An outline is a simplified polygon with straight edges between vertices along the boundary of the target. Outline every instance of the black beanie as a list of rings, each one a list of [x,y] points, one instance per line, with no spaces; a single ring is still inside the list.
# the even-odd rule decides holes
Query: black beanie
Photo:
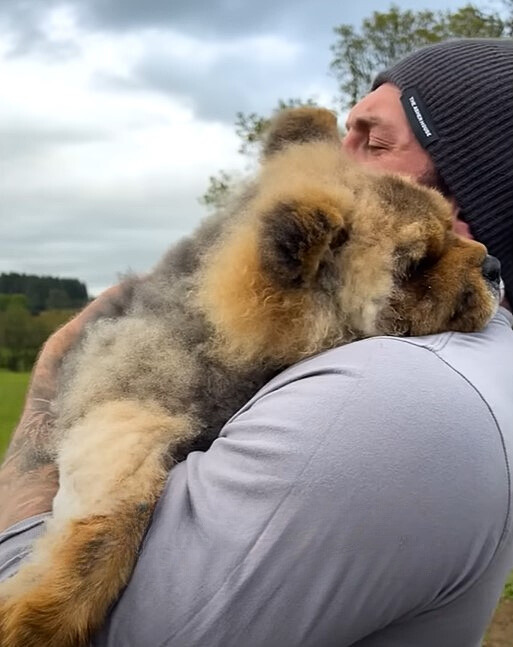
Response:
[[[487,246],[489,253],[499,258],[502,266],[502,274],[509,302],[513,305],[513,41],[508,39],[462,39],[430,45],[411,54],[376,77],[372,89],[386,82],[394,83],[402,92],[401,101],[416,137],[430,155],[439,174],[461,209],[460,217],[467,222],[474,237]]]

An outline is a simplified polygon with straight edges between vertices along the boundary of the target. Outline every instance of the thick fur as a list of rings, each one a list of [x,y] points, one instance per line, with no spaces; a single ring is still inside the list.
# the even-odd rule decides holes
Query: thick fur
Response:
[[[127,288],[123,316],[100,320],[90,326],[78,347],[68,357],[62,371],[55,429],[60,486],[45,536],[36,543],[31,560],[13,578],[0,587],[0,643],[2,647],[79,647],[103,623],[109,608],[129,580],[139,546],[170,466],[192,449],[208,447],[228,418],[276,372],[308,355],[373,334],[420,335],[448,330],[471,331],[484,327],[497,307],[497,290],[486,282],[480,270],[487,250],[480,244],[460,239],[451,232],[451,208],[439,194],[398,177],[368,174],[347,160],[341,152],[334,117],[327,110],[301,109],[281,113],[270,130],[260,174],[231,207],[207,220],[194,235],[174,247],[150,275]]]

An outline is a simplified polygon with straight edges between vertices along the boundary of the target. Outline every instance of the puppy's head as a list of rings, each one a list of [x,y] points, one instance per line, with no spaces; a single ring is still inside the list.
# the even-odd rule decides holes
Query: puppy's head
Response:
[[[229,227],[218,243],[205,257],[198,281],[197,303],[222,340],[224,356],[239,362],[252,362],[268,358],[285,365],[329,347],[374,335],[423,335],[449,331],[476,331],[483,328],[497,310],[499,295],[499,267],[481,244],[455,236],[452,230],[452,213],[448,202],[436,191],[421,187],[400,176],[372,174],[358,167],[342,153],[333,114],[315,108],[283,113],[273,124],[256,186],[239,217]]]
[[[329,258],[318,258],[326,287],[326,269],[338,270],[331,285],[338,285],[338,298],[334,301],[346,320],[343,327],[359,336],[374,334],[421,335],[451,330],[472,331],[481,329],[496,311],[499,297],[500,265],[496,259],[488,256],[483,245],[457,236],[452,232],[452,214],[448,203],[435,191],[421,187],[402,177],[390,175],[374,175],[360,170],[342,155],[335,114],[321,108],[304,107],[282,111],[274,118],[267,136],[264,163],[269,172],[264,175],[264,185],[296,186],[295,193],[303,196],[304,202],[312,204],[308,187],[329,186],[333,203],[339,189],[351,191],[353,198],[350,206],[345,198],[338,211],[340,226],[335,238],[346,241],[335,250],[330,244]]]
[[[364,336],[378,334],[407,335],[415,336],[450,331],[472,332],[483,329],[498,308],[500,289],[500,263],[478,242],[462,238],[453,232],[451,208],[445,199],[435,191],[421,187],[403,178],[386,175],[371,177],[364,212],[355,201],[355,211],[351,216],[346,248],[340,251],[340,303],[351,319],[350,327]]]

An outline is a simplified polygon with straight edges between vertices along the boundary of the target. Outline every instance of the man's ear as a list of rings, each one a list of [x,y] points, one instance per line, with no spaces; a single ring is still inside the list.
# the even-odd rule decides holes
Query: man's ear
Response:
[[[450,204],[452,209],[453,219],[453,231],[460,236],[464,238],[473,240],[474,238],[472,234],[469,226],[460,216],[460,208],[457,204],[455,198],[452,196],[447,199]]]
[[[322,108],[306,107],[282,110],[271,122],[264,141],[263,154],[264,158],[274,154],[290,144],[299,144],[314,141],[327,141],[340,142],[340,136],[337,126],[337,119],[335,113]]]

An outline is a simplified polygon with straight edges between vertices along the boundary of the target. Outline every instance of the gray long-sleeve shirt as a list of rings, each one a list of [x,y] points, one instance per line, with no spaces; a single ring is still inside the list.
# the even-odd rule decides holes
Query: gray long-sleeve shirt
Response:
[[[290,368],[270,382],[231,420],[207,453],[194,453],[172,471],[142,548],[133,576],[94,647],[426,647],[478,647],[513,562],[510,466],[513,462],[513,317],[502,308],[484,332],[468,335],[451,333],[423,338],[372,338],[329,351]],[[41,527],[42,516],[14,526],[0,537],[0,578],[14,571]]]

